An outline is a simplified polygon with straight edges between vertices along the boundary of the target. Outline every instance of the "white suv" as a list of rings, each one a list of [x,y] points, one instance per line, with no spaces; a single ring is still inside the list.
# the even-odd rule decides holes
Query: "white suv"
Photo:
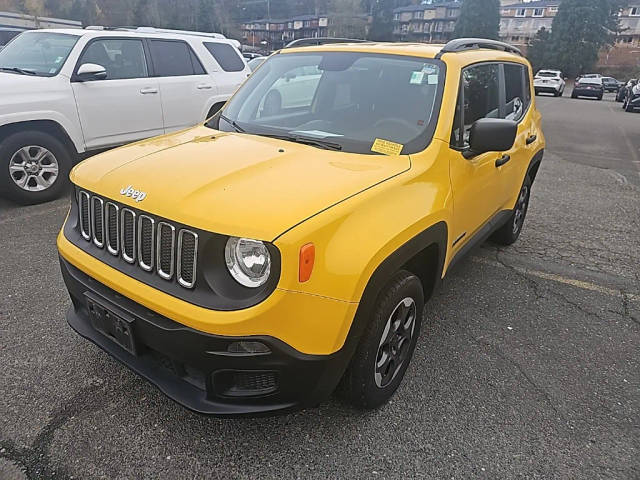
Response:
[[[64,190],[72,164],[88,152],[111,147],[192,126],[213,115],[226,101],[251,72],[234,42],[219,34],[202,34],[146,28],[108,30],[91,28],[83,30],[41,30],[22,33],[0,51],[0,194],[22,203],[36,203],[54,198]]]
[[[535,94],[544,93],[551,93],[557,97],[563,94],[565,87],[565,81],[561,71],[555,70],[539,70],[534,77],[534,84]]]

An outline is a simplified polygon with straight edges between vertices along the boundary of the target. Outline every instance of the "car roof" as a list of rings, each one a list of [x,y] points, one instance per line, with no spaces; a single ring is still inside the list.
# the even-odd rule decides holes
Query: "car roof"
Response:
[[[210,36],[199,35],[195,33],[191,34],[185,33],[145,31],[136,31],[124,29],[114,30],[90,29],[40,29],[32,31],[40,33],[61,33],[79,36],[100,37],[135,37],[173,39],[179,39],[183,40],[190,39],[197,39],[209,42],[217,42],[235,44],[234,40],[227,38],[222,38]]]
[[[584,77],[580,78],[580,83],[602,83],[603,80],[602,77]]]
[[[355,52],[410,56],[429,58],[436,58],[444,46],[443,44],[368,42],[359,42],[357,43],[335,43],[316,46],[294,47],[281,50],[280,53],[286,54],[304,52]],[[517,61],[519,63],[527,63],[525,58],[516,54],[494,49],[484,48],[478,48],[455,52],[449,52],[442,55],[442,59],[448,63],[454,63],[467,64],[485,60]]]

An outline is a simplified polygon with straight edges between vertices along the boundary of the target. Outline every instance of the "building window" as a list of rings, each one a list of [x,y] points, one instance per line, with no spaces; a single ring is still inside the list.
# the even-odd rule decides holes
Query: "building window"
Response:
[[[556,6],[550,6],[552,7],[548,7],[550,13],[557,13],[558,11],[558,7]]]
[[[518,36],[512,36],[511,39],[512,42],[518,42],[520,39],[520,37]]]
[[[399,13],[395,13],[394,16],[394,20],[398,20],[400,19],[400,15]]]
[[[640,16],[640,7],[632,7],[630,10],[630,16]]]
[[[533,17],[542,17],[544,14],[544,9],[542,8],[535,8],[533,12]]]
[[[526,9],[522,8],[518,8],[516,11],[515,16],[518,17],[525,17],[526,15]]]

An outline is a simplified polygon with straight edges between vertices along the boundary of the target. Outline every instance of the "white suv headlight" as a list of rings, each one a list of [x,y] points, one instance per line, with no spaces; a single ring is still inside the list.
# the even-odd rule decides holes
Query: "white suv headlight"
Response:
[[[245,238],[230,237],[227,242],[225,248],[225,257],[227,268],[234,279],[239,283],[244,286],[253,288],[261,286],[268,280],[271,267],[271,259],[268,249],[262,241]]]

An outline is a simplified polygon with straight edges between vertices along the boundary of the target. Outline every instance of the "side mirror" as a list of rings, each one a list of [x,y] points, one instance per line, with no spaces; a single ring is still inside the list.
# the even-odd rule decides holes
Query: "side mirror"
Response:
[[[80,81],[103,80],[107,78],[107,73],[105,67],[97,64],[89,63],[85,63],[80,66],[77,72],[77,76]]]
[[[469,147],[463,154],[467,159],[488,152],[503,152],[509,150],[513,147],[517,133],[517,123],[511,120],[488,118],[482,118],[473,123],[470,130]]]

